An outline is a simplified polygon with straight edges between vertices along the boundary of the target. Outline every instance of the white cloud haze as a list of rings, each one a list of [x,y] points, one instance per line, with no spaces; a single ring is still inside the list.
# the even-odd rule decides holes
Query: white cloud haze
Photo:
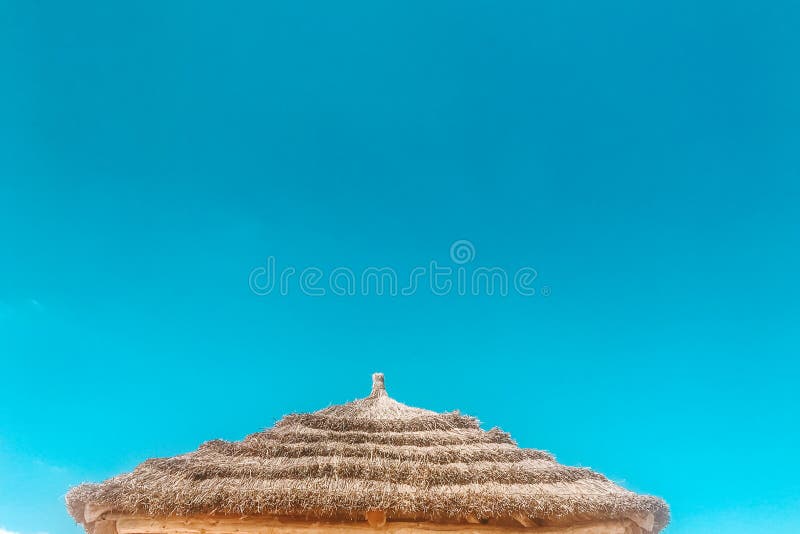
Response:
[[[22,534],[19,532],[8,530],[2,527],[0,527],[0,534]],[[38,534],[47,534],[43,532],[38,532],[40,533],[35,533]]]

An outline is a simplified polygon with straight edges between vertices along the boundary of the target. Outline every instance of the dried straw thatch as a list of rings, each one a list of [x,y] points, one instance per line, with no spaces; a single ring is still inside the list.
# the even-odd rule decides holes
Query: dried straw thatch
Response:
[[[130,473],[123,474],[99,484],[84,484],[71,489],[66,497],[68,509],[76,521],[86,523],[85,510],[102,508],[116,513],[164,516],[224,515],[229,516],[287,516],[318,519],[363,520],[365,511],[381,510],[391,519],[443,522],[488,522],[501,525],[509,521],[533,525],[558,525],[597,520],[631,519],[658,532],[668,521],[669,509],[662,499],[631,493],[591,469],[562,466],[548,452],[519,448],[508,434],[498,429],[482,431],[476,419],[455,412],[442,414],[401,404],[387,395],[381,374],[375,374],[372,393],[365,398],[312,413],[287,415],[270,429],[250,435],[240,442],[209,441],[196,451],[176,457],[147,460]]]

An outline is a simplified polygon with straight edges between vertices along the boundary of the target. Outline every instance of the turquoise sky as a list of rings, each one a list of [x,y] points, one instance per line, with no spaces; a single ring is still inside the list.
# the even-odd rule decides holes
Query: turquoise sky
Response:
[[[667,533],[800,533],[800,393],[800,251],[800,6],[795,2],[442,1],[434,2],[1,2],[0,6],[0,528],[16,533],[77,534],[62,498],[72,484],[108,478],[150,457],[185,453],[209,438],[239,439],[291,411],[313,410],[368,394],[372,371],[386,372],[389,393],[400,401],[437,410],[459,409],[510,432],[522,446],[548,449],[566,464],[591,466],[634,490],[661,495],[671,504],[674,520]],[[423,288],[409,296],[255,295],[248,287],[249,273],[272,256],[280,267],[362,270],[373,265],[405,273],[434,261],[451,267],[450,244],[470,240],[476,255],[467,267],[536,268],[536,296],[436,295]]]

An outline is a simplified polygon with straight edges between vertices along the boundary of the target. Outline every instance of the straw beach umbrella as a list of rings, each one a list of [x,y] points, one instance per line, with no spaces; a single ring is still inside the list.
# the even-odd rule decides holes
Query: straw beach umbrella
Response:
[[[503,533],[641,534],[659,532],[669,520],[669,509],[662,499],[632,493],[590,469],[561,466],[548,452],[518,447],[508,434],[498,429],[482,430],[476,419],[455,412],[440,413],[404,405],[387,396],[382,374],[374,374],[371,394],[365,398],[312,413],[287,415],[272,428],[250,435],[240,442],[215,440],[202,444],[197,451],[175,457],[146,460],[133,471],[97,484],[84,484],[71,489],[66,496],[68,511],[91,534],[341,534],[379,529],[397,534],[446,531],[480,534]]]

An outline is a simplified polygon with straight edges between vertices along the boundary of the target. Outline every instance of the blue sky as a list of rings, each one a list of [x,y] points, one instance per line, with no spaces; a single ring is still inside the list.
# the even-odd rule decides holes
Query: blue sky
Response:
[[[239,439],[289,412],[312,410],[367,394],[372,371],[386,372],[388,391],[400,401],[437,410],[459,409],[510,432],[522,446],[552,450],[563,463],[592,466],[632,489],[663,496],[673,508],[672,533],[800,532],[800,485],[797,375],[800,370],[800,239],[800,90],[798,8],[795,2],[459,2],[246,2],[223,6],[202,2],[3,2],[0,15],[0,527],[14,533],[78,533],[62,506],[69,485],[113,476],[152,456],[178,455],[211,438]],[[474,265],[537,269],[537,296],[437,296],[422,290],[410,296],[256,295],[248,288],[248,274],[272,255],[281,266],[361,269],[384,265],[402,273],[433,261],[452,266],[448,247],[461,238],[475,245]]]

